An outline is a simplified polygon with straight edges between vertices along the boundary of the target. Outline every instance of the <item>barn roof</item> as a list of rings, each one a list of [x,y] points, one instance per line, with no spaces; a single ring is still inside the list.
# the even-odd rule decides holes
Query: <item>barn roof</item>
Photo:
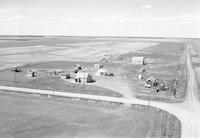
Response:
[[[137,60],[142,60],[147,57],[143,56],[135,56],[133,57],[132,58],[132,59]]]

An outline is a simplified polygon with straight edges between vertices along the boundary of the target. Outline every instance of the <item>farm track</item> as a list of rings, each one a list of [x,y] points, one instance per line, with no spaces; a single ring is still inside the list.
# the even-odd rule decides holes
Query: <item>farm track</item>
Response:
[[[176,116],[181,122],[181,127],[182,125],[181,132],[181,137],[184,138],[200,138],[200,104],[198,98],[198,89],[197,89],[195,77],[194,72],[191,61],[191,57],[190,55],[193,50],[193,49],[192,45],[188,45],[187,48],[187,61],[188,79],[188,83],[187,94],[184,102],[180,103],[165,103],[153,101],[151,101],[150,105],[164,110]],[[101,100],[110,102],[114,102],[128,104],[137,104],[148,105],[148,101],[141,100],[134,98],[129,99],[123,98],[108,97],[104,96],[100,96],[81,94],[76,94],[68,92],[47,91],[43,90],[30,89],[13,87],[0,86],[1,91],[2,90],[15,91],[27,93],[34,93],[52,95],[67,97],[78,98],[96,100]]]

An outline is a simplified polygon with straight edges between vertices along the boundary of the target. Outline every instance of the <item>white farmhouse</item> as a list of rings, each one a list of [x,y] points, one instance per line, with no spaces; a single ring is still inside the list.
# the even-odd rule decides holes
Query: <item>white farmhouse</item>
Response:
[[[90,73],[83,72],[79,72],[76,74],[75,81],[75,82],[82,83],[88,83],[92,82],[92,75],[88,74]]]

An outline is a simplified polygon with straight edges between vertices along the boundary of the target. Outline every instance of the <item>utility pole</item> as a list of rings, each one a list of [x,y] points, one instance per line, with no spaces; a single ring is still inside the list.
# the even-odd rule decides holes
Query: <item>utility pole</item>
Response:
[[[154,97],[154,93],[155,91],[153,85],[151,83],[152,91],[152,97],[150,91],[149,93],[148,106],[149,108],[150,106],[151,98],[151,96],[153,101]]]
[[[149,96],[148,103],[148,107],[150,107],[150,100],[151,96],[150,98],[151,93],[149,91]]]
[[[163,125],[163,136],[167,137],[168,136],[170,135],[168,133],[170,132],[167,132],[168,126],[169,121],[168,123],[169,114],[168,114],[166,115],[165,116],[164,121],[165,121]]]
[[[162,131],[161,129],[163,136],[164,134],[164,126],[165,128],[164,123],[164,111],[162,114]]]
[[[84,82],[83,87],[83,91],[85,91],[85,74],[84,76]]]
[[[165,90],[165,98],[167,101],[167,90]]]
[[[14,70],[14,82],[16,85],[16,72]]]

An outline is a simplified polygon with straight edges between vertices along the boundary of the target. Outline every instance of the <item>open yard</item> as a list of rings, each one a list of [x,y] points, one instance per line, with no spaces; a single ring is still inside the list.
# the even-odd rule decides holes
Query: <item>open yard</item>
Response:
[[[5,92],[1,92],[0,97],[1,104],[0,105],[0,135],[5,138],[10,137],[15,137],[17,138],[26,137],[30,138],[35,137],[75,137],[80,138],[97,137],[101,137],[105,138],[109,137],[116,137],[123,138],[121,137],[133,138],[131,137],[140,138],[149,137],[160,138],[165,137],[164,135],[175,138],[179,138],[180,134],[180,123],[177,119],[170,115],[164,112],[146,107],[134,105],[133,107],[126,108],[117,104],[111,104],[99,102],[94,102],[90,103],[86,101],[78,100],[80,101],[75,100],[75,101],[69,99],[63,98],[57,98],[53,97],[49,99],[45,96],[21,94]]]

